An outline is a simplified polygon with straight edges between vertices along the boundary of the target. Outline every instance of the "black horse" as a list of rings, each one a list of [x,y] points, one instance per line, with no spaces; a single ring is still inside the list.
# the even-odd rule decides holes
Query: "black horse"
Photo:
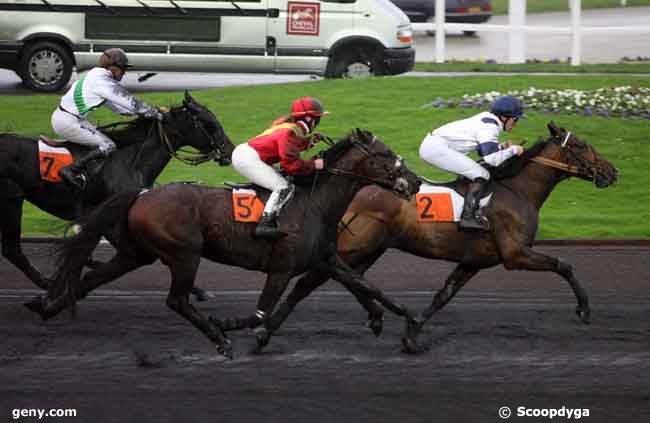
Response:
[[[30,262],[21,249],[21,224],[23,201],[27,200],[46,212],[63,219],[72,220],[80,217],[115,193],[151,186],[173,156],[192,164],[197,164],[213,159],[223,165],[228,165],[234,147],[221,125],[211,111],[197,102],[186,92],[182,106],[176,107],[165,113],[163,123],[141,119],[137,119],[123,124],[108,125],[105,132],[120,148],[105,161],[101,167],[90,170],[91,176],[86,190],[82,193],[65,183],[55,183],[42,180],[39,165],[38,140],[12,134],[0,134],[0,230],[2,241],[2,254],[25,274],[30,280],[43,289],[47,289],[47,280]],[[65,145],[75,158],[83,155],[88,151],[83,146],[67,143]],[[181,146],[192,146],[201,153],[181,158],[177,152]]]
[[[323,152],[327,170],[315,175],[311,183],[297,187],[294,197],[280,219],[280,225],[289,236],[275,242],[254,238],[255,223],[239,223],[233,220],[233,201],[231,190],[184,184],[171,184],[140,194],[136,191],[115,196],[90,214],[88,219],[81,223],[83,230],[63,244],[57,275],[45,299],[38,297],[26,305],[44,318],[52,317],[78,298],[82,298],[95,288],[139,267],[159,259],[170,268],[172,282],[167,302],[168,306],[188,320],[218,346],[220,353],[231,356],[231,347],[223,332],[227,330],[258,327],[274,308],[292,277],[311,269],[323,269],[349,288],[363,292],[397,314],[409,317],[405,308],[395,303],[374,287],[352,273],[336,253],[337,225],[351,200],[362,187],[374,183],[407,198],[418,190],[419,180],[388,147],[368,132],[358,130]],[[201,257],[227,264],[265,272],[267,280],[254,315],[243,318],[234,318],[223,321],[208,318],[190,304],[188,296],[193,286]],[[112,261],[81,276],[84,264],[101,238],[109,233],[116,241],[117,255]],[[268,197],[268,191],[258,188],[263,197]]]

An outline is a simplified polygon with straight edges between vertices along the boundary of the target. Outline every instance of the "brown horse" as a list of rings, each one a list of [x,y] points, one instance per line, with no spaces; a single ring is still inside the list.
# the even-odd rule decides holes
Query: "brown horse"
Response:
[[[425,258],[440,259],[459,263],[446,280],[444,287],[435,293],[430,306],[414,321],[409,321],[402,343],[406,352],[418,352],[416,338],[424,323],[452,299],[455,294],[480,270],[502,264],[509,270],[551,271],[560,275],[569,283],[577,299],[576,312],[583,322],[589,323],[590,312],[587,294],[575,277],[570,265],[550,256],[535,251],[532,246],[537,231],[540,208],[558,183],[572,176],[594,182],[597,187],[604,188],[616,182],[618,171],[591,146],[551,122],[548,126],[551,135],[550,139],[537,143],[520,157],[516,157],[493,171],[492,200],[485,213],[492,225],[489,232],[459,232],[456,223],[419,223],[415,199],[408,201],[400,199],[377,186],[369,186],[360,191],[351,204],[342,221],[338,244],[339,255],[351,267],[362,275],[388,248],[396,248]],[[322,272],[310,272],[299,280],[293,290],[268,321],[266,327],[266,338],[282,324],[298,302],[327,280],[329,276]],[[358,291],[352,291],[369,313],[369,325],[377,336],[382,330],[382,310],[364,294]]]
[[[188,320],[216,344],[220,352],[228,356],[232,355],[230,343],[224,335],[224,330],[258,327],[273,310],[291,278],[312,269],[322,269],[348,287],[365,294],[399,315],[412,319],[403,306],[396,304],[373,286],[353,273],[336,254],[337,225],[354,196],[364,185],[375,184],[408,198],[418,190],[420,181],[387,146],[368,132],[358,130],[321,153],[326,165],[325,171],[315,175],[311,184],[297,187],[294,198],[281,217],[279,223],[288,236],[275,242],[254,239],[255,223],[238,223],[233,220],[232,194],[230,190],[185,184],[171,184],[140,194],[133,192],[116,196],[94,211],[82,225],[82,231],[63,245],[58,274],[45,300],[38,297],[26,305],[32,310],[39,312],[43,318],[52,317],[71,303],[70,299],[82,298],[93,289],[141,266],[159,259],[171,270],[172,282],[167,302],[168,306]],[[193,286],[201,256],[217,262],[267,272],[267,280],[259,301],[257,312],[249,317],[228,319],[223,322],[205,316],[190,304],[188,296]],[[114,260],[80,277],[83,265],[102,236],[110,233],[116,241],[117,254]]]

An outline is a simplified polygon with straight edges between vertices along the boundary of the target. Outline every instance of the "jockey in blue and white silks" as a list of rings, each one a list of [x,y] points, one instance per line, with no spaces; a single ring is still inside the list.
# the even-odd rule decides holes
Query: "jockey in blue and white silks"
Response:
[[[485,162],[493,166],[497,166],[515,155],[523,154],[523,148],[518,145],[513,145],[509,142],[499,144],[499,136],[502,131],[511,131],[521,117],[525,117],[522,104],[517,98],[510,96],[504,96],[498,98],[493,104],[489,112],[483,112],[466,119],[455,121],[444,125],[434,130],[425,137],[420,146],[419,152],[420,156],[424,161],[441,169],[455,174],[464,176],[471,181],[465,199],[465,204],[459,226],[466,229],[488,229],[489,225],[485,217],[481,215],[478,206],[480,193],[490,178],[489,171],[466,155],[475,151]]]

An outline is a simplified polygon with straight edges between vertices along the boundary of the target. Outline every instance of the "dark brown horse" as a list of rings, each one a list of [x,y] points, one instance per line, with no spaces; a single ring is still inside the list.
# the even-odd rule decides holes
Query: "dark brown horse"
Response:
[[[124,191],[151,186],[173,156],[195,165],[213,159],[223,165],[228,165],[234,147],[221,124],[210,110],[196,101],[186,91],[182,106],[172,108],[166,115],[162,125],[154,121],[139,119],[106,127],[105,133],[118,144],[119,149],[106,160],[101,167],[93,167],[87,189],[82,193],[65,183],[44,181],[39,173],[38,140],[12,134],[0,134],[0,235],[3,255],[39,287],[47,289],[47,282],[42,275],[30,262],[21,249],[21,225],[23,202],[27,200],[46,212],[63,219],[72,220],[82,216],[112,195]],[[65,145],[76,158],[87,153],[87,147],[74,144]],[[192,146],[200,153],[192,156],[182,157],[177,151],[183,146]]]
[[[368,132],[357,130],[322,153],[327,169],[315,175],[312,183],[297,187],[294,198],[280,218],[280,225],[288,236],[274,243],[253,238],[255,223],[236,223],[233,218],[232,195],[231,190],[184,184],[167,185],[144,193],[132,192],[116,196],[92,213],[87,221],[82,222],[82,232],[64,244],[59,271],[46,299],[37,298],[28,304],[29,308],[40,313],[43,318],[49,318],[70,304],[69,297],[81,298],[97,287],[141,266],[159,259],[170,268],[172,282],[167,302],[168,306],[188,320],[216,344],[221,353],[231,357],[231,345],[222,331],[259,326],[273,310],[285,289],[290,278],[312,269],[322,269],[350,288],[365,294],[399,315],[410,317],[404,307],[393,302],[373,286],[352,273],[336,253],[337,225],[356,193],[364,186],[374,183],[407,198],[418,190],[419,180],[388,147]],[[267,280],[259,301],[256,313],[245,318],[232,318],[222,322],[205,316],[190,304],[188,296],[193,285],[201,256],[217,262],[267,272]],[[80,277],[83,265],[102,236],[108,233],[116,240],[117,255],[112,261]]]
[[[572,267],[556,258],[535,251],[532,247],[537,230],[540,208],[558,183],[572,176],[593,182],[599,188],[607,187],[617,180],[617,170],[591,146],[551,122],[548,126],[551,136],[548,140],[538,143],[524,153],[493,171],[493,197],[485,213],[491,223],[491,231],[472,233],[458,231],[456,223],[419,223],[415,199],[407,202],[376,186],[366,187],[356,196],[342,220],[342,230],[338,239],[338,252],[342,259],[361,275],[389,248],[395,248],[421,257],[458,262],[457,266],[447,279],[443,288],[436,292],[429,307],[414,321],[410,321],[403,339],[404,350],[408,352],[418,352],[416,338],[424,323],[452,299],[455,294],[480,270],[502,264],[509,270],[552,271],[563,277],[570,285],[577,299],[576,312],[585,324],[589,322],[590,312],[587,294],[574,275]],[[266,331],[276,331],[298,302],[328,279],[327,273],[310,272],[299,280],[291,293],[267,322]],[[362,292],[352,291],[369,313],[369,325],[377,335],[381,332],[383,311]]]

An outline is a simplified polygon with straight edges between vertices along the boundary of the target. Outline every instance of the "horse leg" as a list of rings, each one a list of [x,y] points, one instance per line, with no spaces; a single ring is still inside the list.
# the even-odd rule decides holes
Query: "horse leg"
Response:
[[[41,273],[32,265],[21,249],[21,244],[20,240],[21,234],[23,198],[12,198],[10,199],[2,199],[3,203],[0,210],[0,225],[2,225],[2,252],[3,256],[19,269],[35,284],[40,288],[47,289],[48,283]]]
[[[82,280],[83,288],[75,293],[75,301],[82,299],[95,289],[118,278],[123,275],[144,265],[152,263],[152,260],[144,260],[128,255],[123,254],[118,252],[112,259],[93,270],[85,274]],[[68,294],[63,293],[56,298],[51,298],[39,296],[24,304],[27,308],[40,314],[43,319],[49,319],[58,314],[73,303]]]
[[[215,344],[219,353],[231,359],[233,358],[233,353],[231,344],[220,327],[212,322],[209,318],[196,309],[189,301],[189,295],[193,287],[200,260],[200,255],[196,254],[180,254],[175,256],[170,260],[165,260],[165,264],[169,267],[172,275],[172,282],[169,294],[166,301],[167,306],[189,321]]]
[[[356,292],[373,300],[377,301],[396,315],[406,317],[408,321],[414,320],[407,308],[403,304],[398,304],[371,283],[365,280],[362,276],[357,274],[336,254],[330,259],[330,268],[332,272],[332,278],[340,282],[352,292]]]
[[[257,307],[257,311],[252,315],[245,318],[233,318],[225,319],[223,325],[228,325],[227,330],[236,330],[246,328],[255,329],[257,346],[253,352],[258,352],[270,342],[270,333],[266,326],[268,319],[267,318],[273,311],[285,290],[290,278],[286,272],[272,272],[267,274],[267,279],[261,295],[258,300]],[[265,326],[260,327],[263,323]]]
[[[265,334],[266,338],[264,340],[264,331],[259,331],[258,336],[258,347],[261,348],[267,344],[272,334],[277,331],[299,302],[310,294],[314,290],[329,280],[331,276],[329,273],[310,271],[299,279],[285,300],[277,308],[267,320],[265,324]],[[263,345],[259,344],[261,340]]]
[[[424,310],[420,316],[407,324],[406,332],[402,339],[403,346],[403,350],[408,353],[416,353],[422,350],[417,346],[417,338],[425,322],[429,320],[433,314],[443,308],[456,294],[479,270],[462,264],[459,264],[447,278],[444,287],[436,292],[429,307]]]
[[[563,277],[569,284],[576,298],[577,302],[576,313],[584,324],[590,324],[590,310],[588,298],[586,292],[574,275],[572,267],[570,264],[563,262],[560,259],[537,252],[528,247],[523,247],[504,255],[503,259],[505,268],[511,270],[551,271]]]

